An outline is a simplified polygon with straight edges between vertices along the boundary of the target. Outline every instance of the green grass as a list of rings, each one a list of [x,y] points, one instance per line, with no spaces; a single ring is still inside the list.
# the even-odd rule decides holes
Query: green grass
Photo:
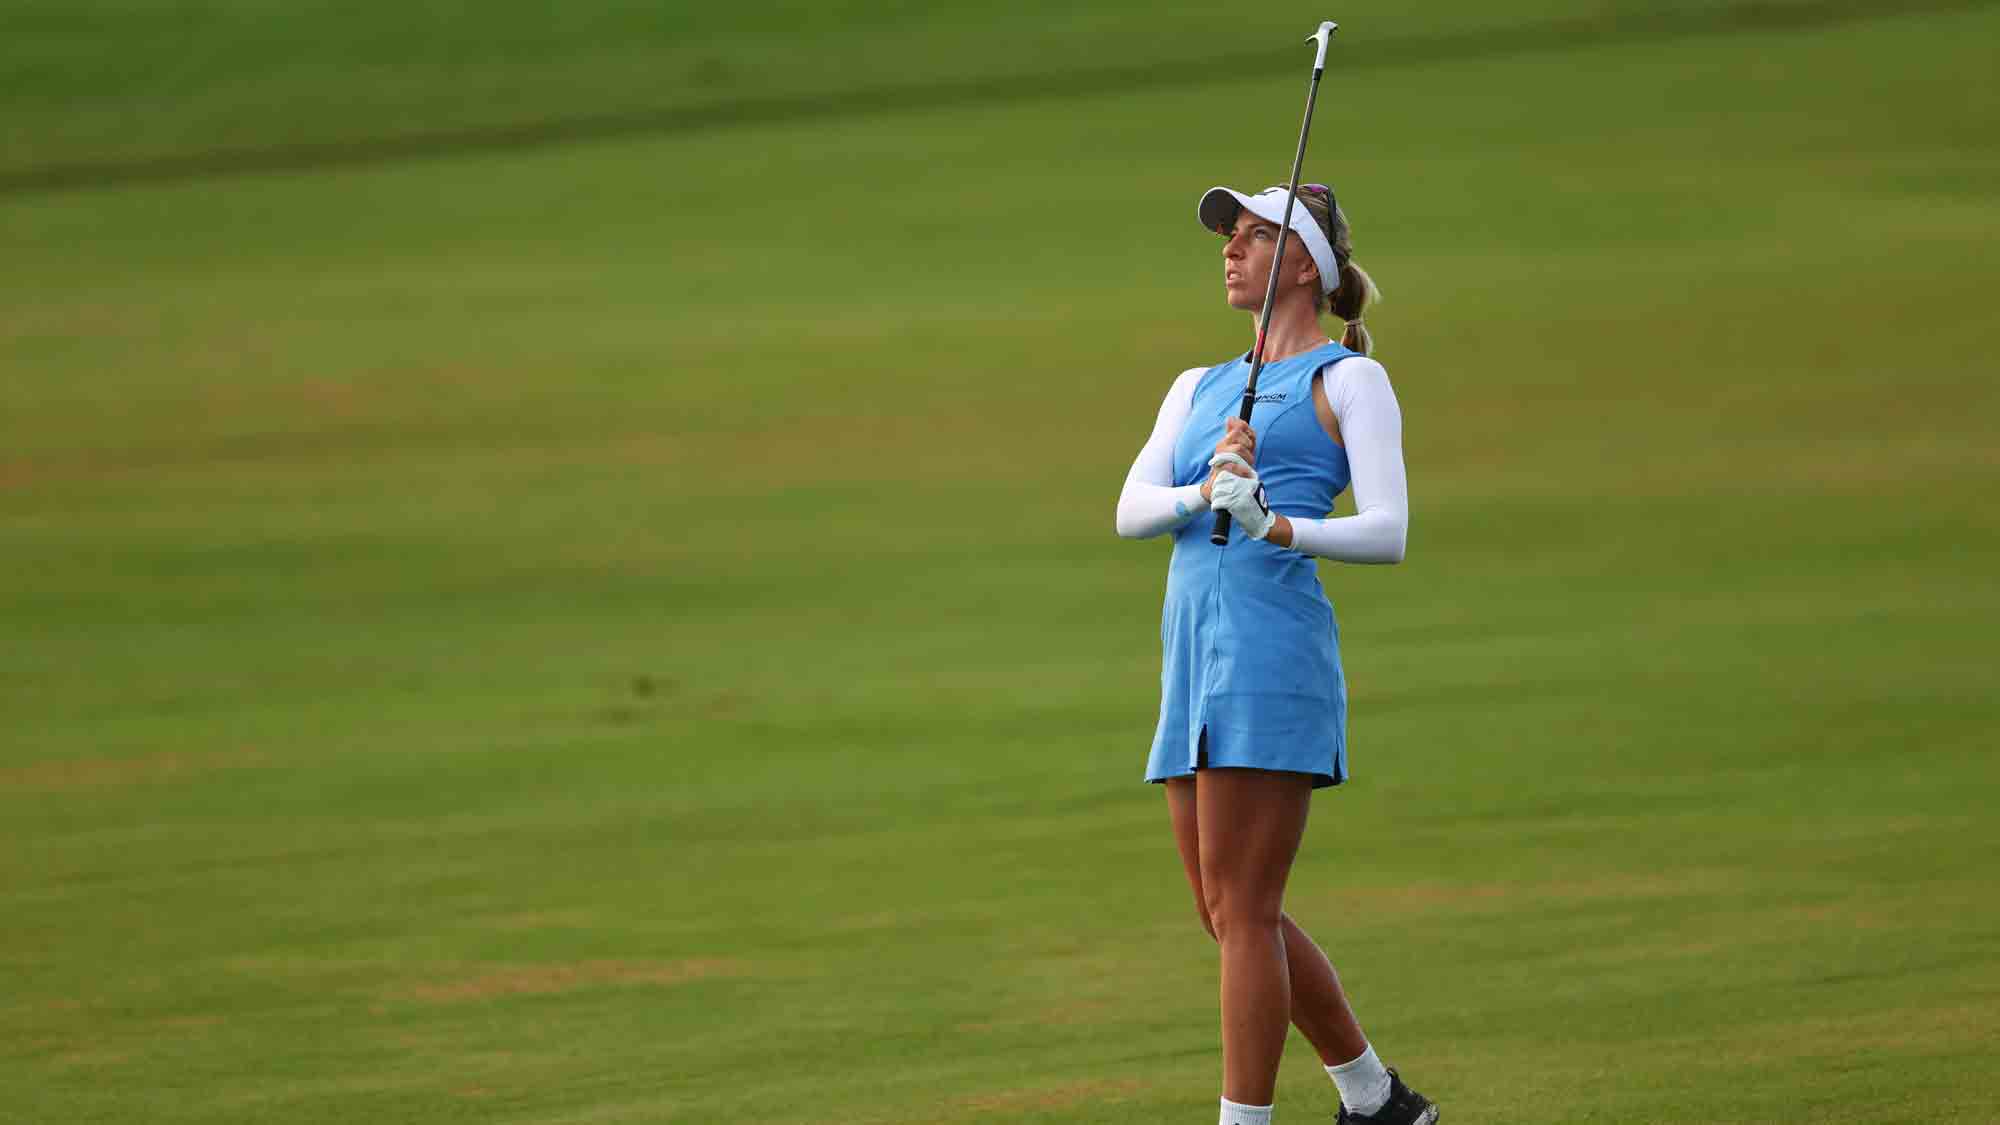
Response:
[[[815,4],[793,0],[726,6],[610,0],[567,6],[446,0],[374,5],[224,0],[141,6],[117,0],[13,0],[0,53],[0,189],[126,176],[379,158],[426,147],[458,148],[661,129],[684,130],[948,100],[977,108],[1015,99],[1184,85],[1272,65],[1260,43],[1280,43],[1324,16],[1322,9],[1294,1],[1220,19],[1212,7],[1100,0],[1087,6],[1037,0],[1000,6],[909,3]],[[1553,49],[1604,41],[1701,38],[1748,28],[1810,26],[1890,13],[1949,11],[1978,5],[1981,0],[1768,0],[1756,4],[1722,0],[1519,0],[1503,9],[1456,0],[1413,9],[1384,0],[1357,0],[1339,13],[1354,48],[1336,53],[1337,70]]]
[[[1190,210],[1202,187],[1282,179],[1300,91],[1292,72],[1178,87],[857,114],[362,168],[12,196],[0,214],[0,919],[0,1121],[1099,1122],[1199,1120],[1217,1092],[1213,954],[1193,921],[1157,793],[1137,784],[1155,701],[1162,548],[1111,536],[1117,482],[1175,372],[1243,346]],[[2000,1028],[1991,634],[2000,617],[1987,252],[2000,228],[1998,11],[1984,10],[1377,69],[1328,87],[1306,173],[1337,182],[1390,301],[1371,317],[1406,410],[1415,513],[1410,561],[1397,568],[1326,567],[1352,679],[1354,784],[1320,797],[1289,905],[1335,954],[1376,1043],[1465,1122],[1986,1121]],[[1283,1121],[1331,1112],[1331,1090],[1295,1040],[1279,1085]],[[233,46],[189,75],[241,83],[287,44]],[[596,72],[587,27],[521,65]],[[300,125],[362,136],[368,103]],[[390,16],[311,49],[339,63]],[[755,30],[749,13],[701,25],[704,44]],[[174,119],[207,144],[199,90]],[[614,72],[574,105],[619,106]],[[1029,27],[1035,8],[977,17]]]

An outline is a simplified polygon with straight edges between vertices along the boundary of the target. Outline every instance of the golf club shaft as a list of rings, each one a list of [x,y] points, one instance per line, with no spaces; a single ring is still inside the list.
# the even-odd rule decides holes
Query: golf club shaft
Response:
[[[1254,407],[1259,376],[1264,362],[1266,338],[1274,308],[1280,269],[1290,230],[1289,224],[1296,203],[1303,158],[1306,149],[1317,93],[1323,72],[1326,47],[1333,25],[1324,23],[1310,42],[1317,41],[1319,46],[1310,80],[1304,116],[1290,176],[1285,210],[1270,269],[1268,282],[1252,354],[1251,368],[1242,399],[1239,416],[1245,423],[1249,421]],[[1230,534],[1232,518],[1228,510],[1216,511],[1210,538],[1212,545],[1225,546]]]

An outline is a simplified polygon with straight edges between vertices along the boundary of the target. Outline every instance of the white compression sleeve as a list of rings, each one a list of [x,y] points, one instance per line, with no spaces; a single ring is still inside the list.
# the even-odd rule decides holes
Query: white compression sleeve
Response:
[[[1190,416],[1195,386],[1207,368],[1193,368],[1181,374],[1171,388],[1161,406],[1152,432],[1129,470],[1117,504],[1116,531],[1122,537],[1137,539],[1151,538],[1178,527],[1210,507],[1198,484],[1173,487],[1173,449]]]
[[[1323,374],[1326,395],[1336,418],[1349,463],[1357,511],[1353,516],[1325,519],[1292,519],[1293,549],[1317,556],[1353,563],[1397,563],[1404,559],[1408,524],[1407,481],[1402,453],[1400,409],[1383,365],[1363,356],[1338,362]]]

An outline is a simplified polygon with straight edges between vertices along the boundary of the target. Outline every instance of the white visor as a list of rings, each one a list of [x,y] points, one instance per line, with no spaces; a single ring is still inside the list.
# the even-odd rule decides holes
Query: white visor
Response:
[[[1275,225],[1283,223],[1288,193],[1284,187],[1274,187],[1254,196],[1249,196],[1219,185],[1208,190],[1199,201],[1198,216],[1205,229],[1228,231],[1237,218],[1239,209],[1247,209],[1253,214]],[[1302,201],[1293,206],[1290,230],[1302,240],[1318,269],[1322,293],[1331,293],[1339,287],[1339,271],[1337,259],[1323,231]]]

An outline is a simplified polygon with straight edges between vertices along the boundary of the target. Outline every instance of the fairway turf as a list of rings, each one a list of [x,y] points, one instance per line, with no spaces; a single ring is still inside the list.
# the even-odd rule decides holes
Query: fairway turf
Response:
[[[1300,91],[1280,36],[1271,71],[1238,82],[866,114],[376,166],[0,199],[0,1009],[0,1122],[1163,1122],[1204,1120],[1219,1086],[1213,952],[1194,920],[1157,791],[1138,783],[1157,698],[1157,615],[1167,549],[1112,537],[1116,488],[1174,374],[1247,346],[1191,212],[1202,188],[1282,180]],[[2000,1016],[1993,629],[2000,621],[1989,297],[2000,214],[1995,8],[1705,39],[1611,44],[1329,77],[1304,175],[1336,184],[1389,301],[1370,317],[1405,410],[1414,517],[1406,565],[1324,568],[1352,680],[1352,784],[1320,795],[1287,905],[1330,949],[1382,1054],[1459,1122],[1990,1122]],[[1279,1081],[1279,1121],[1329,1119],[1333,1090],[1295,1036]]]
[[[1019,0],[1004,6],[892,2],[829,4],[787,0],[731,5],[658,4],[636,0],[600,0],[555,11],[534,3],[455,0],[351,5],[211,0],[160,7],[101,0],[12,0],[0,63],[0,191],[252,168],[316,166],[580,138],[671,132],[945,102],[982,109],[1020,100],[1214,81],[1219,62],[1263,74],[1270,45],[1318,22],[1318,9],[1298,2],[1264,6],[1256,17],[1222,24],[1211,6],[1122,0]],[[1789,0],[1757,4],[1718,0],[1517,0],[1503,9],[1454,0],[1412,8],[1388,0],[1352,0],[1340,17],[1367,37],[1367,51],[1341,61],[1343,69],[1506,54],[1622,41],[1700,38],[1757,28],[1822,26],[1889,14],[1948,12],[1978,6],[1981,0]]]

